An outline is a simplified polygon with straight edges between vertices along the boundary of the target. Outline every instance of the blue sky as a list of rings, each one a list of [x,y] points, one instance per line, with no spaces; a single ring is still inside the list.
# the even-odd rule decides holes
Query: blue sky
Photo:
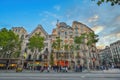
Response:
[[[46,31],[50,34],[51,34],[53,28],[57,27],[55,26],[58,18],[60,22],[65,22],[69,25],[72,25],[72,22],[75,20],[83,23],[87,25],[95,31],[95,33],[99,35],[99,41],[97,44],[100,48],[105,46],[120,39],[120,6],[116,5],[115,6],[111,6],[110,3],[105,3],[100,6],[99,7],[96,3],[96,1],[88,0],[0,0],[0,29],[4,27],[10,29],[13,27],[19,27],[23,26],[27,31],[29,33],[34,30],[37,26],[39,24],[41,24]]]

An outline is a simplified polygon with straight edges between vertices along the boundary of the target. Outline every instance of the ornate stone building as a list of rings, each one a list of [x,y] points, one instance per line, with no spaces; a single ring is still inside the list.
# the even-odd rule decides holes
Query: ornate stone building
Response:
[[[97,56],[96,52],[97,50],[95,44],[93,45],[95,46],[90,49],[91,53],[88,53],[87,46],[88,45],[83,44],[79,45],[80,47],[81,48],[76,50],[74,47],[78,46],[78,45],[74,43],[74,38],[77,36],[81,36],[81,34],[85,33],[89,33],[94,31],[90,29],[90,28],[83,24],[79,22],[75,21],[72,24],[72,26],[67,25],[65,22],[57,22],[55,30],[54,28],[51,35],[50,35],[45,31],[41,25],[38,25],[35,30],[34,30],[29,34],[27,34],[26,30],[24,28],[20,27],[15,27],[11,29],[14,31],[22,40],[23,38],[21,54],[22,56],[25,55],[24,64],[28,67],[32,64],[33,64],[33,53],[27,46],[27,45],[29,42],[29,38],[35,35],[35,34],[39,34],[45,38],[44,44],[45,46],[42,50],[41,52],[37,52],[36,62],[34,64],[39,65],[50,65],[50,54],[53,53],[54,53],[53,58],[54,56],[54,65],[67,66],[75,67],[73,66],[78,65],[87,66],[87,62],[89,61],[89,64],[93,66],[93,65],[97,60]],[[61,46],[59,50],[53,48],[52,46],[53,42],[55,42],[56,41],[58,37],[62,40],[60,44],[60,46]],[[66,45],[67,47],[67,48],[65,47]]]
[[[55,56],[54,60],[56,65],[66,66],[70,66],[73,67],[74,65],[78,65],[78,64],[83,66],[87,66],[86,63],[87,62],[86,57],[89,58],[89,61],[92,66],[93,64],[93,58],[95,62],[96,58],[97,60],[96,52],[97,50],[95,45],[94,47],[90,49],[92,51],[90,55],[87,51],[87,46],[84,44],[80,45],[81,49],[75,50],[76,49],[71,49],[70,46],[76,46],[76,44],[74,42],[74,38],[77,36],[79,36],[84,33],[89,33],[94,31],[90,29],[90,28],[83,24],[79,22],[75,21],[72,23],[72,27],[68,25],[64,22],[57,22],[56,27],[57,28],[53,29],[52,34],[52,43],[56,41],[58,36],[62,41],[61,42],[61,46],[62,46],[59,51],[52,48],[52,50],[56,51],[54,53],[54,58]],[[64,45],[68,45],[69,46],[67,51],[66,49],[65,51],[65,49]],[[88,56],[88,57],[86,56],[87,54]]]
[[[27,34],[26,30],[22,27],[15,27],[11,29],[14,31],[18,36],[19,34],[19,38],[22,39],[21,55],[23,58],[23,55],[25,59],[24,60],[25,67],[31,67],[29,66],[33,65],[33,55],[34,55],[32,51],[28,48],[28,45],[30,37],[34,36],[36,34],[40,34],[40,36],[44,37],[45,41],[44,42],[44,47],[41,52],[37,52],[35,61],[34,65],[48,65],[49,63],[49,55],[51,52],[49,35],[48,34],[43,28],[41,25],[38,25],[35,30],[34,30],[29,34]]]

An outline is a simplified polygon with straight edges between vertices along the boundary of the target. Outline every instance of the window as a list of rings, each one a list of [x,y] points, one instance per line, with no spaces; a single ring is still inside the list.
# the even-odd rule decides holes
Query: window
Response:
[[[65,32],[65,35],[67,35],[67,32]]]
[[[42,55],[39,55],[39,60],[42,61]]]
[[[60,35],[60,32],[58,32],[58,35]]]
[[[78,30],[78,28],[79,27],[75,26],[75,30]]]
[[[71,34],[70,38],[74,37],[72,36]]]
[[[25,48],[25,52],[27,52],[27,48]]]
[[[28,59],[29,60],[31,60],[31,54],[29,54]]]
[[[48,46],[48,43],[44,43],[45,46]]]

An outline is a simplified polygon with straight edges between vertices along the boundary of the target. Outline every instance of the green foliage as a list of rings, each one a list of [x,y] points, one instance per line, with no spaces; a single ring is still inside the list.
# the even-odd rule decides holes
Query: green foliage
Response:
[[[84,43],[85,45],[85,43],[89,46],[90,46],[96,43],[97,41],[98,43],[99,38],[98,40],[98,35],[95,35],[94,32],[89,32],[91,33],[86,34],[88,33],[81,34],[81,36],[79,37],[75,37],[74,41],[75,43],[80,45],[80,44]],[[77,44],[76,48],[79,49],[78,45]],[[84,41],[87,40],[87,42]]]
[[[56,41],[57,45],[57,50],[60,50],[61,46],[62,48],[61,44],[62,40],[58,37]]]
[[[34,35],[36,36],[32,36],[29,40],[29,44],[28,45],[31,50],[39,49],[37,50],[41,51],[44,46],[44,38],[38,35]]]
[[[11,55],[11,57],[16,58],[18,58],[20,55],[20,51],[18,51],[14,53]]]
[[[5,52],[0,54],[3,54],[0,56],[7,54],[8,51],[10,54],[10,55],[14,52],[16,52],[19,48],[20,50],[20,41],[18,36],[14,34],[16,33],[12,32],[14,31],[8,30],[5,28],[4,28],[0,30],[0,47],[2,47],[2,52]]]
[[[54,60],[53,53],[51,53],[50,56],[50,63],[52,67],[54,64]]]
[[[57,37],[55,42],[52,43],[52,48],[59,50],[60,50],[62,46],[61,45],[62,40],[58,37]]]
[[[56,49],[57,47],[57,43],[55,42],[52,43],[52,48]]]
[[[69,47],[69,45],[67,44],[64,45],[64,50],[68,51]]]
[[[76,45],[75,50],[79,50],[80,48],[80,46],[78,45]]]
[[[99,6],[103,3],[105,2],[108,3],[108,2],[111,3],[111,6],[118,5],[120,5],[120,0],[98,0],[97,3]],[[96,0],[94,0],[94,1],[95,1]]]
[[[95,35],[94,32],[92,32],[86,35],[87,37],[87,45],[91,46],[97,42],[98,42],[99,38],[98,40],[98,35]]]
[[[74,42],[77,44],[75,48],[77,50],[81,49],[80,48],[80,45],[85,43],[85,39],[86,35],[84,32],[84,34],[80,34],[82,35],[78,37],[78,36],[74,38]]]
[[[77,44],[81,44],[82,42],[82,38],[80,37],[75,37],[74,42]]]
[[[70,50],[74,50],[74,45],[70,45]]]

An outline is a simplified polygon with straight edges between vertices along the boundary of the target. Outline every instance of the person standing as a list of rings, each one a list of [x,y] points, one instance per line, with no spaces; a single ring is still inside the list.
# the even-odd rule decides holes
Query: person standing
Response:
[[[50,72],[50,66],[47,67],[47,72]]]

